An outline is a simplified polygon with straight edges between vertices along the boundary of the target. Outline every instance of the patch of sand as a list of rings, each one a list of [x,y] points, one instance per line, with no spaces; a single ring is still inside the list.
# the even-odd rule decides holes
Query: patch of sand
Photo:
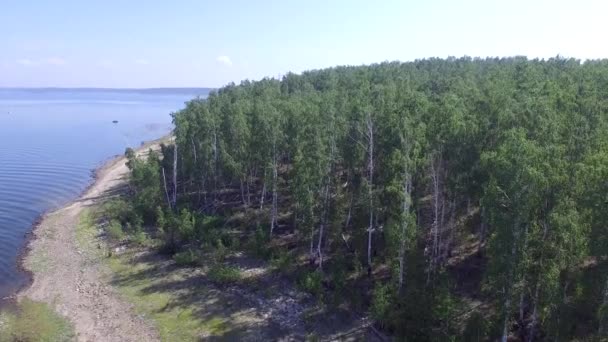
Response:
[[[60,209],[45,215],[34,231],[34,236],[29,245],[29,251],[24,261],[24,267],[33,273],[33,281],[30,287],[19,293],[18,298],[28,297],[33,300],[49,303],[61,314],[67,317],[73,323],[78,341],[159,341],[158,334],[152,325],[136,315],[131,305],[122,299],[109,283],[101,254],[83,250],[77,239],[77,230],[81,215],[86,208],[101,201],[108,191],[123,184],[128,173],[125,157],[117,157],[107,163],[97,171],[95,183],[77,200]],[[138,153],[144,153],[148,148],[158,146],[158,141],[145,145],[138,149]],[[40,263],[41,258],[45,260],[42,267]]]

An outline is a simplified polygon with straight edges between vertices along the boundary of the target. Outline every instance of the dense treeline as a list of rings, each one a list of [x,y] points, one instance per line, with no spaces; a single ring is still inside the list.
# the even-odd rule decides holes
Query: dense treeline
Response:
[[[173,253],[209,239],[211,220],[221,229],[230,228],[230,217],[236,213],[256,213],[240,224],[246,240],[264,239],[270,247],[277,240],[289,240],[289,250],[308,254],[307,267],[327,292],[351,289],[353,299],[359,296],[383,330],[415,339],[441,339],[462,334],[467,341],[512,336],[527,340],[587,338],[608,333],[608,277],[603,276],[607,257],[608,181],[608,61],[586,61],[558,58],[540,61],[517,57],[498,59],[437,59],[354,67],[338,67],[223,87],[205,99],[194,99],[174,116],[176,142],[143,162],[130,154],[136,221],[156,223],[167,246]]]

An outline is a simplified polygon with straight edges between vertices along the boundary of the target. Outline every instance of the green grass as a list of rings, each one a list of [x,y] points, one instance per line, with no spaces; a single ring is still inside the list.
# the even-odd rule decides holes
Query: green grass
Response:
[[[114,220],[114,219],[109,222],[106,230],[109,238],[114,241],[120,241],[124,239],[125,235],[121,224],[118,220]]]
[[[129,261],[129,253],[108,258],[108,265],[117,279],[127,279],[126,281],[122,281],[116,286],[123,296],[130,302],[134,304],[138,313],[154,321],[163,341],[198,341],[200,335],[222,336],[226,330],[224,319],[217,317],[213,317],[203,320],[196,316],[195,309],[201,309],[194,304],[171,305],[178,300],[180,294],[176,291],[164,291],[150,292],[145,289],[176,280],[180,276],[176,274],[172,280],[152,275],[142,277],[155,266],[153,264],[141,263],[134,264]],[[199,290],[204,292],[204,285]]]
[[[218,264],[214,264],[208,271],[207,276],[214,282],[223,284],[239,282],[242,278],[240,271],[236,268],[222,265]]]
[[[202,336],[222,336],[228,331],[228,325],[223,317],[215,316],[201,318],[195,313],[201,309],[200,303],[183,301],[184,296],[195,296],[196,293],[181,293],[178,289],[172,290],[147,291],[155,286],[162,287],[167,284],[184,280],[188,272],[175,272],[164,274],[159,274],[154,271],[158,264],[154,262],[133,262],[134,252],[128,251],[122,254],[109,257],[102,256],[111,272],[112,278],[118,281],[113,285],[127,301],[133,304],[138,314],[154,323],[163,341],[199,341]],[[81,222],[78,232],[78,242],[91,246],[90,238],[96,236],[97,228],[89,213],[85,213],[81,218]],[[206,291],[205,286],[201,285],[196,291]],[[172,305],[178,302],[180,305]]]
[[[53,342],[74,341],[74,336],[73,327],[66,319],[55,312],[47,304],[33,301],[28,299],[23,299],[19,304],[18,309],[13,312],[0,312],[0,342],[27,341]]]
[[[173,256],[173,258],[176,263],[177,264],[181,266],[196,266],[199,262],[200,258],[199,254],[194,251],[190,249],[188,249],[188,250],[177,253]]]

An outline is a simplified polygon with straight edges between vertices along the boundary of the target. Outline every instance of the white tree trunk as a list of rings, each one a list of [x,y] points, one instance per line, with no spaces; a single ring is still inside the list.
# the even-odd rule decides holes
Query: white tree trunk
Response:
[[[401,227],[401,237],[399,253],[399,276],[398,289],[401,293],[404,283],[405,268],[406,258],[406,239],[408,227],[408,219],[410,207],[410,203],[411,183],[409,175],[406,174],[403,189],[403,207]]]
[[[172,205],[172,203],[170,199],[167,187],[165,171],[164,167],[160,168],[162,169],[163,181],[166,198],[169,208],[173,208]]]
[[[172,199],[173,205],[175,208],[177,196],[177,165],[178,155],[177,142],[175,142],[174,145],[174,150],[173,171],[173,190]]]
[[[509,316],[509,312],[510,300],[507,298],[504,304],[505,314],[505,316],[503,326],[503,331],[502,335],[501,342],[507,342],[508,336],[508,328]]]
[[[196,146],[194,140],[194,139],[192,136],[191,139],[192,147],[193,151],[193,155],[195,164],[197,164],[197,155]]]
[[[535,293],[533,300],[534,302],[534,306],[532,316],[532,320],[530,325],[530,329],[528,338],[528,342],[533,341],[537,322],[538,318],[538,306],[540,290],[540,279],[537,279]],[[546,241],[549,229],[549,225],[545,220],[542,221],[543,231],[542,241]],[[542,251],[539,259],[539,263],[541,270],[543,266],[544,256],[544,251]]]
[[[325,186],[324,193],[324,200],[323,211],[320,224],[319,231],[319,235],[317,247],[317,253],[319,260],[319,269],[322,269],[323,257],[322,250],[323,236],[324,232],[324,228],[327,223],[327,215],[329,203],[329,176],[328,178],[328,182]]]
[[[370,113],[368,113],[367,122],[368,153],[369,154],[368,167],[368,179],[369,183],[368,187],[369,205],[369,216],[368,235],[367,258],[368,270],[368,274],[371,275],[372,267],[372,236],[374,229],[373,225],[374,221],[373,185],[374,165],[374,130],[372,118]]]
[[[528,338],[528,342],[532,342],[534,340],[535,328],[535,327],[537,323],[538,313],[537,308],[538,310],[538,304],[539,288],[540,288],[539,284],[537,284],[535,292],[534,306],[532,314],[532,320],[530,324],[530,329]]]
[[[310,243],[310,248],[309,253],[311,261],[315,259],[314,246],[315,227],[316,226],[312,225],[309,227],[311,228]],[[310,192],[310,190],[311,189],[307,188],[307,192]],[[309,213],[312,217],[312,212],[310,212]]]
[[[352,214],[353,196],[352,194],[351,197],[349,201],[349,206],[347,216],[345,223],[345,230],[349,230],[348,229],[350,225]]]
[[[260,198],[260,210],[262,210],[264,205],[264,202],[266,194],[266,182],[264,179],[263,186]]]
[[[480,245],[484,244],[486,239],[486,232],[487,228],[486,221],[485,207],[482,206],[481,209],[480,218],[481,222],[480,227]]]
[[[240,186],[241,198],[243,205],[247,205],[247,203],[245,195],[244,183],[242,178],[241,176],[240,182]]]
[[[271,220],[270,235],[272,235],[276,224],[277,216],[277,196],[278,198],[277,190],[278,174],[278,170],[276,150],[276,142],[273,142],[273,172],[272,199]]]
[[[212,195],[211,199],[213,203],[214,202],[217,191],[218,185],[217,187],[218,177],[218,161],[219,155],[218,157],[217,136],[216,129],[214,123],[213,130],[213,134],[212,132],[213,138],[212,148],[213,160],[213,165],[212,170],[213,174]]]
[[[440,192],[441,188],[440,183],[440,166],[434,154],[430,162],[431,169],[431,175],[433,194],[433,213],[434,217],[431,229],[432,233],[432,245],[430,251],[429,267],[427,277],[427,283],[430,282],[430,277],[434,272],[437,262],[439,239],[439,235],[441,215],[441,202],[440,198],[441,196]]]

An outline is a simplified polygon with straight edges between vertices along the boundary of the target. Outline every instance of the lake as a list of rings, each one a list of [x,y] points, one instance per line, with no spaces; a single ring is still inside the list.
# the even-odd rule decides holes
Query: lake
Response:
[[[103,89],[0,89],[0,299],[9,296],[29,281],[28,276],[17,268],[17,258],[26,241],[26,234],[31,231],[33,223],[44,212],[55,209],[77,197],[92,180],[92,170],[113,156],[124,153],[125,148],[139,146],[142,142],[160,137],[170,132],[172,126],[170,113],[183,108],[185,102],[197,96],[206,97],[209,89],[147,89],[143,90]]]

